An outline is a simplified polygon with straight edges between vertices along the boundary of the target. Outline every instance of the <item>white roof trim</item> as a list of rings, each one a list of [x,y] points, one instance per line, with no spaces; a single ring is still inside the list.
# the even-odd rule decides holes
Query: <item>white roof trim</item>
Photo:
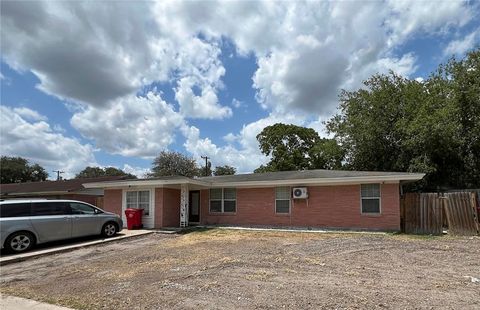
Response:
[[[374,176],[349,177],[327,178],[294,179],[278,180],[252,181],[224,182],[208,182],[199,180],[191,179],[153,180],[128,180],[112,182],[100,182],[83,184],[85,188],[114,188],[148,186],[159,186],[181,184],[189,184],[210,187],[247,187],[272,186],[295,185],[336,185],[349,184],[372,183],[384,182],[391,183],[397,183],[401,181],[416,181],[421,179],[426,175],[422,173],[415,174]]]
[[[387,183],[398,183],[401,181],[416,181],[422,179],[426,174],[416,174],[414,175],[410,174],[408,175],[382,176],[373,176],[351,177],[329,178],[296,179],[286,180],[262,181],[227,182],[212,183],[211,187],[239,187],[250,186],[254,187],[265,186],[265,187],[272,186],[305,185],[345,185],[349,184],[372,183],[386,182]]]
[[[86,188],[117,188],[135,186],[161,186],[165,185],[186,184],[191,184],[203,186],[210,186],[210,182],[205,182],[193,179],[182,179],[160,180],[156,179],[148,180],[136,180],[128,180],[112,182],[104,182],[86,183],[82,185]]]

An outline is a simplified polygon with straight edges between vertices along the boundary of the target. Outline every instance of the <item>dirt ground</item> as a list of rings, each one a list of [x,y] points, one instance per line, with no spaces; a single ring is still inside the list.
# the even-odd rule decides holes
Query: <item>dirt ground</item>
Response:
[[[344,234],[325,234],[281,232],[258,232],[215,229],[174,236],[157,234],[32,260],[1,267],[0,291],[6,294],[35,299],[79,309],[183,309],[187,308],[208,309],[275,309],[280,308],[311,309],[480,309],[480,282],[474,282],[471,277],[480,278],[480,237],[423,237],[358,233]]]

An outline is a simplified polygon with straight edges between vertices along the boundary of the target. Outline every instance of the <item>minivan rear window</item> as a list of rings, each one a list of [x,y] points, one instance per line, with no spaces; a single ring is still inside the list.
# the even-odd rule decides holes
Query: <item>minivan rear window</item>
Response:
[[[10,203],[6,204],[2,204],[0,207],[0,217],[2,218],[11,217],[15,217],[30,216],[31,207],[31,203]]]
[[[32,203],[32,216],[36,216],[57,215],[63,215],[70,214],[70,210],[69,205],[65,202],[61,202],[48,201],[44,202]]]

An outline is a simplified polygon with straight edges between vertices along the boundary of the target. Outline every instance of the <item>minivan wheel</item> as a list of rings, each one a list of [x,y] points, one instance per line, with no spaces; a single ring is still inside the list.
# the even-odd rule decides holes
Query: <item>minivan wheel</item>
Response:
[[[117,234],[118,230],[116,224],[112,222],[109,222],[105,224],[104,225],[102,228],[102,236],[107,237],[111,237]]]
[[[21,253],[29,250],[33,247],[35,243],[35,239],[34,235],[28,232],[18,232],[14,233],[8,237],[5,243],[5,247],[7,251],[15,253]]]

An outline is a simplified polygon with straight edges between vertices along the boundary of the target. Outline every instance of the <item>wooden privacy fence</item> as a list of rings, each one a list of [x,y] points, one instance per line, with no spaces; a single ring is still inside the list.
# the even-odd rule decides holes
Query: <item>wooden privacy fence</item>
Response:
[[[408,193],[403,196],[401,200],[401,209],[402,231],[406,233],[419,234],[427,234],[438,235],[442,234],[445,224],[449,234],[462,235],[475,235],[479,233],[479,224],[476,206],[476,197],[474,193],[466,192],[456,192],[443,194],[433,193]]]

